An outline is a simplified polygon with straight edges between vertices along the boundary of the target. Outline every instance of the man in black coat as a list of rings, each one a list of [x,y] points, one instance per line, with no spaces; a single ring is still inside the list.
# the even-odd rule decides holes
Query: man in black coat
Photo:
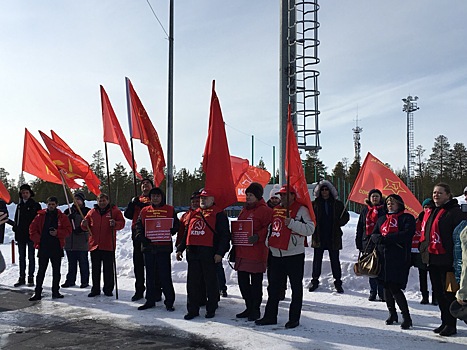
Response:
[[[14,226],[14,222],[8,218],[8,210],[6,204],[7,204],[1,197],[0,199],[0,214],[4,213],[6,214],[6,218],[3,220],[1,221],[4,222],[0,224],[0,244],[3,244],[4,240],[5,224],[7,223],[12,226]]]
[[[15,233],[15,239],[18,245],[19,259],[19,280],[14,284],[15,288],[26,284],[26,250],[29,264],[27,286],[34,286],[35,259],[34,252],[35,252],[34,245],[29,236],[29,227],[38,212],[41,208],[40,204],[33,200],[34,193],[28,184],[24,184],[20,186],[19,197],[19,203],[17,206],[15,214],[13,230]]]

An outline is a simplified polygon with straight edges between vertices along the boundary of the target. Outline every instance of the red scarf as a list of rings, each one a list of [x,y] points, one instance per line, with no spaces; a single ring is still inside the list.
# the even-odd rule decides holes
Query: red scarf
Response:
[[[430,239],[428,248],[428,252],[432,254],[438,255],[447,253],[443,246],[440,234],[439,225],[439,220],[446,211],[445,209],[440,209],[433,221],[430,229],[429,236]],[[421,237],[420,241],[424,241],[426,236],[425,227],[426,227],[426,223],[432,212],[432,209],[427,209],[424,216],[422,223],[422,228]]]
[[[404,213],[404,211],[401,211],[397,213],[386,214],[386,218],[385,222],[381,225],[380,229],[381,235],[386,236],[391,233],[398,232],[398,217]]]
[[[380,210],[383,206],[384,205],[374,206],[369,206],[368,204],[368,211],[366,217],[366,236],[370,236],[372,233],[375,225],[379,217],[378,214],[379,208]]]

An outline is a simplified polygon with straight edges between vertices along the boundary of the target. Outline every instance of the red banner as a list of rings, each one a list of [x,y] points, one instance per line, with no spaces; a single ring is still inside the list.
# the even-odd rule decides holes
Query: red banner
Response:
[[[173,218],[145,218],[145,236],[153,242],[171,242],[171,233],[170,231],[173,226]]]
[[[49,154],[31,133],[25,128],[25,134],[23,152],[22,170],[47,182],[58,184],[62,184],[61,177],[56,165],[53,162]],[[71,179],[65,179],[68,186],[74,189],[81,187],[81,186]]]
[[[400,178],[395,175],[386,165],[370,153],[368,153],[357,176],[357,177],[350,193],[348,199],[355,202],[364,204],[366,199],[368,198],[368,194],[371,189],[379,189],[383,194],[385,196],[392,194],[400,195],[404,201],[406,207],[406,211],[417,218],[419,213],[423,210],[420,203]]]
[[[103,138],[105,142],[113,143],[119,145],[130,167],[135,173],[135,174],[140,180],[142,177],[137,171],[137,166],[135,161],[133,166],[133,159],[132,154],[127,141],[124,135],[118,120],[111,104],[108,96],[103,86],[100,86],[101,98],[102,111],[103,127]]]
[[[233,245],[242,246],[253,246],[253,244],[248,243],[248,238],[253,235],[253,220],[236,220],[231,222],[231,227],[232,241]]]
[[[63,172],[65,178],[72,179],[83,179],[90,191],[96,195],[100,194],[99,185],[100,185],[100,181],[90,168],[89,164],[80,156],[75,153],[55,132],[51,131],[53,139],[49,138],[47,135],[40,131],[39,131],[43,140],[50,153],[50,156],[55,165]]]
[[[140,139],[140,141],[148,147],[150,157],[153,170],[154,182],[157,188],[165,177],[164,173],[165,161],[163,152],[158,135],[145,109],[132,85],[130,80],[126,77],[130,110],[130,115],[129,119],[130,123],[131,137],[135,139]]]
[[[7,189],[1,180],[0,181],[0,198],[3,199],[8,205],[11,201],[11,197]]]
[[[214,194],[216,204],[223,209],[236,202],[235,187],[232,176],[232,170],[229,151],[222,114],[219,101],[215,89],[215,81],[212,82],[212,92],[210,110],[208,133],[203,158],[202,168],[206,176],[205,185],[206,192]]]
[[[296,201],[307,207],[311,218],[316,226],[316,220],[311,201],[300,155],[298,150],[298,146],[290,114],[290,104],[289,107],[288,114],[287,137],[286,148],[285,171],[288,184],[293,188],[296,194]]]

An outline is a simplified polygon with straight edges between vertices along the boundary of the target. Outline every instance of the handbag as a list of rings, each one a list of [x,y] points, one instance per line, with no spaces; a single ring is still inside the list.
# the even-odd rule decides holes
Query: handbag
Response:
[[[376,245],[370,253],[366,253],[366,248],[363,253],[359,252],[358,260],[354,265],[354,273],[358,276],[367,276],[373,278],[378,276],[380,272],[381,268],[381,263],[380,265],[378,254],[377,255]],[[368,247],[369,241],[366,247]]]

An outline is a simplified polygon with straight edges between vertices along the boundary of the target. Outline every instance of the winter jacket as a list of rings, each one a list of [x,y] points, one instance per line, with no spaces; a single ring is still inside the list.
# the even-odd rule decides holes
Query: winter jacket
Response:
[[[467,227],[467,220],[463,220],[455,229],[453,233],[453,245],[454,243],[453,258],[454,262],[453,263],[454,271],[456,280],[459,284],[461,278],[462,266],[462,261],[463,255],[467,255],[467,250],[464,254],[462,251],[462,244],[460,236],[462,231]]]
[[[401,289],[405,289],[408,281],[409,269],[411,265],[411,250],[412,238],[415,233],[415,219],[411,214],[403,213],[398,218],[398,232],[389,233],[383,237],[381,233],[381,226],[386,220],[386,216],[379,217],[374,230],[371,236],[371,240],[376,243],[379,258],[381,265],[381,270],[378,278],[385,282],[397,283]]]
[[[191,212],[192,214],[195,210],[190,207],[181,217],[179,220],[180,221],[179,230],[178,229],[175,245],[176,248],[182,241],[182,240],[186,234],[186,230],[188,229],[188,225],[190,218]]]
[[[21,198],[16,210],[14,219],[15,225],[13,226],[13,230],[15,233],[15,240],[19,242],[25,242],[29,241],[29,226],[36,216],[38,212],[41,208],[40,204],[36,202],[30,197],[25,203]]]
[[[460,289],[456,292],[456,298],[462,300],[467,301],[467,227],[465,227],[462,231],[460,235],[460,238],[462,250],[462,266],[459,287],[460,285]]]
[[[71,208],[71,214],[69,209],[66,209],[64,213],[67,215],[72,225],[72,234],[65,238],[65,250],[70,251],[88,251],[89,247],[89,231],[81,229],[81,222],[83,218],[74,204]],[[91,209],[87,207],[81,207],[80,209],[84,216],[88,213]]]
[[[290,236],[289,242],[287,250],[284,250],[269,246],[269,250],[274,257],[292,256],[302,254],[305,252],[305,243],[306,237],[311,236],[315,230],[315,226],[311,218],[307,207],[301,206],[298,211],[295,217],[292,219],[287,227],[292,230],[292,234]],[[268,244],[268,241],[265,242]]]
[[[217,211],[215,223],[215,227],[212,228],[214,232],[213,246],[199,246],[187,245],[187,231],[180,244],[177,248],[177,252],[182,252],[188,250],[186,255],[187,261],[194,260],[199,260],[207,262],[214,262],[213,257],[216,255],[224,256],[230,249],[230,229],[227,215],[214,204],[214,207],[208,208]],[[196,214],[205,210],[197,208],[190,217],[190,222],[187,224],[188,228],[192,220],[196,220],[197,215]]]
[[[164,212],[169,211],[173,212],[171,216],[164,216],[167,218],[173,218],[173,225],[170,231],[172,236],[176,234],[179,230],[180,222],[178,218],[174,208],[168,205],[162,205],[158,206],[153,205],[144,207],[141,211],[135,226],[136,234],[134,240],[142,244],[141,251],[144,252],[150,252],[154,253],[159,252],[173,252],[173,245],[172,241],[168,242],[160,242],[152,243],[146,238],[145,233],[145,219],[148,217],[153,217],[164,218],[163,213],[162,215],[152,216],[150,212],[152,210],[162,209]]]
[[[343,226],[350,220],[350,216],[343,203],[337,199],[337,191],[333,185],[329,181],[323,180],[314,188],[315,200],[312,204],[316,218],[316,228],[312,237],[312,247],[328,250],[342,250],[342,238],[343,232],[341,228]],[[326,201],[321,197],[320,188],[323,187],[327,187],[330,191],[330,197]],[[328,205],[329,209],[327,214],[324,206]]]
[[[41,245],[48,242],[52,245],[55,240],[58,240],[60,249],[63,249],[66,237],[71,234],[72,228],[68,217],[58,209],[56,209],[56,219],[51,217],[53,214],[46,209],[42,209],[37,214],[37,215],[30,225],[29,230],[30,238],[34,243],[35,248],[41,250]],[[49,231],[50,226],[56,228],[57,232],[57,236],[50,236]]]
[[[355,238],[356,247],[358,250],[363,251],[367,245],[368,244],[368,240],[370,236],[367,236],[366,231],[366,217],[368,213],[368,206],[365,206],[361,211],[357,225],[356,232],[356,240]],[[378,210],[378,218],[385,215],[385,211],[384,206],[379,209]]]
[[[138,197],[134,197],[130,203],[128,205],[124,212],[124,217],[128,219],[132,220],[132,239],[134,240],[135,239],[136,231],[135,227],[141,211],[144,207],[151,205],[150,198],[149,196],[146,196],[142,194]]]
[[[237,220],[253,220],[253,235],[258,235],[258,240],[251,246],[235,246],[235,253],[236,257],[235,264],[235,269],[241,271],[255,273],[259,270],[265,273],[265,269],[268,257],[268,249],[265,244],[269,226],[272,220],[272,210],[262,198],[250,207],[246,206],[241,210]]]
[[[426,223],[425,230],[426,233],[424,241],[420,242],[420,255],[421,253],[423,263],[438,266],[448,266],[451,270],[453,267],[453,237],[452,235],[456,227],[463,219],[467,219],[466,214],[461,211],[457,199],[452,199],[439,207],[435,207],[431,212],[431,214]],[[445,209],[446,211],[439,219],[439,232],[443,248],[445,249],[446,253],[444,254],[432,254],[428,252],[429,240],[429,233],[435,217],[436,217],[440,209]]]
[[[4,240],[5,224],[7,223],[12,226],[14,226],[14,221],[13,221],[9,219],[8,220],[6,223],[0,224],[0,244],[3,244]],[[6,202],[2,199],[0,197],[0,214],[2,213],[6,213],[8,216],[8,208],[7,210]]]
[[[85,219],[88,222],[91,232],[89,239],[89,251],[99,250],[110,251],[115,251],[116,247],[116,231],[123,229],[125,225],[125,220],[120,210],[114,205],[109,205],[102,210],[96,203],[93,208],[86,214]],[[110,219],[115,220],[115,227],[110,226]],[[81,228],[84,230],[88,229],[81,223]]]

